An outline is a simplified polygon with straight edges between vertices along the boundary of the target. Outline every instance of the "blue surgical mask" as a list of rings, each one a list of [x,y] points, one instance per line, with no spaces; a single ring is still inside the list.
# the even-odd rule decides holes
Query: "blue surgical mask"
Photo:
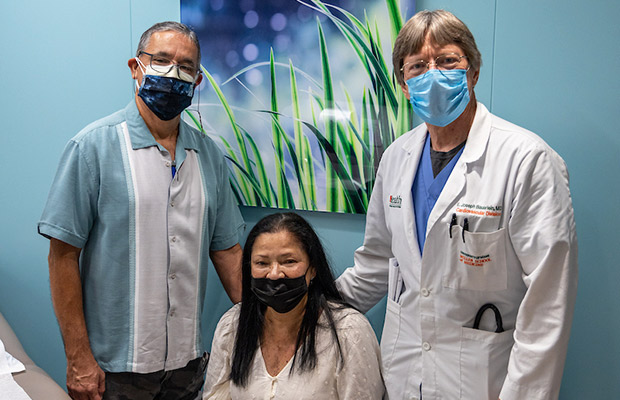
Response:
[[[424,74],[410,79],[406,81],[410,96],[410,101],[416,114],[424,121],[432,125],[443,127],[448,125],[458,118],[464,111],[470,99],[467,83],[467,71],[463,69],[449,70],[443,70],[431,69]]]
[[[190,76],[185,74],[179,79],[169,75],[176,70],[173,68],[169,74],[163,74],[153,71],[150,66],[144,67],[140,60],[136,58],[140,66],[143,70],[143,77],[142,82],[139,88],[138,95],[152,112],[160,119],[166,121],[173,119],[191,104],[194,91],[194,82]]]

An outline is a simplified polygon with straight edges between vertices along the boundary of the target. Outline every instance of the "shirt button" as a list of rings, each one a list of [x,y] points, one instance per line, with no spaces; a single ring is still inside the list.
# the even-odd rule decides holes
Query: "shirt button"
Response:
[[[167,162],[165,163],[166,167],[170,167],[171,165],[171,163],[169,162]]]
[[[175,313],[175,311],[174,310],[170,310],[170,317],[174,317]]]
[[[175,203],[174,202],[170,202],[170,207],[174,207],[175,205]]]
[[[429,351],[431,349],[431,345],[427,342],[425,342],[422,344],[422,348],[426,351]]]
[[[426,288],[422,288],[420,292],[423,297],[428,297],[430,295],[430,291]]]
[[[170,279],[174,280],[175,278],[176,280],[176,273],[175,275],[174,273],[170,275]]]
[[[170,242],[174,242],[172,243],[176,242],[176,237],[173,236],[170,240],[172,241]]]

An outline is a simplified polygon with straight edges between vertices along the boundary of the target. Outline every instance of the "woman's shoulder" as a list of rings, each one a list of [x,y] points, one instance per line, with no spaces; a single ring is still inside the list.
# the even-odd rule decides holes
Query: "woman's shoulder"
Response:
[[[330,308],[337,334],[341,345],[344,352],[349,355],[360,352],[366,352],[372,349],[376,352],[378,352],[379,347],[376,335],[367,318],[361,313],[350,306],[331,303],[327,303]]]
[[[223,314],[218,323],[216,329],[215,336],[228,336],[236,332],[239,317],[240,309],[241,307],[239,303],[231,307],[227,312]]]
[[[238,304],[233,305],[230,309],[226,311],[220,319],[220,322],[228,322],[236,320],[239,316],[239,315],[241,308],[241,303],[236,303]]]
[[[361,329],[367,330],[368,329],[372,330],[372,328],[366,317],[360,312],[350,306],[333,302],[328,302],[328,306],[332,314],[335,325],[338,330]]]

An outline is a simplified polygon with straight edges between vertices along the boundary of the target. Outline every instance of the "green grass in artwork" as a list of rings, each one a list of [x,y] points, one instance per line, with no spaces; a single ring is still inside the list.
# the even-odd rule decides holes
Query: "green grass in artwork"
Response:
[[[212,75],[203,66],[202,70],[213,88],[226,115],[235,139],[235,147],[221,136],[226,158],[230,161],[232,190],[240,204],[282,208],[354,213],[364,213],[367,208],[379,161],[385,148],[411,127],[411,108],[389,69],[384,57],[377,25],[366,17],[362,21],[346,10],[317,0],[297,1],[327,17],[327,21],[335,25],[357,57],[371,84],[363,89],[362,97],[357,104],[343,85],[339,87],[347,101],[343,104],[337,104],[328,47],[321,22],[317,18],[318,53],[322,74],[319,82],[294,65],[276,62],[272,51],[269,62],[256,63],[237,72],[229,81],[254,68],[269,66],[270,78],[270,94],[269,109],[253,111],[270,120],[275,172],[274,180],[269,178],[263,154],[252,137],[252,130],[239,124],[232,107]],[[398,0],[385,0],[393,41],[403,24]],[[276,72],[285,68],[289,76],[290,94],[278,92],[276,86]],[[311,117],[304,119],[302,111],[302,94],[309,96]],[[316,89],[301,90],[298,86],[299,74],[312,83]],[[290,115],[285,115],[280,108],[280,99],[284,97],[290,106]],[[325,190],[321,201],[317,188],[324,185]],[[191,112],[187,111],[193,122],[200,127],[199,122]],[[325,180],[318,183],[317,176]],[[336,117],[347,114],[348,118]]]

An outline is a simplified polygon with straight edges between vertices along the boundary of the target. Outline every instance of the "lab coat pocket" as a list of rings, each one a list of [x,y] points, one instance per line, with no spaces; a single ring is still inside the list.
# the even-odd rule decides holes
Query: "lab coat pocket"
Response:
[[[514,329],[498,333],[463,327],[461,331],[460,370],[461,393],[460,398],[465,399],[498,399],[507,371],[509,356],[514,342],[513,337]]]
[[[388,282],[388,298],[395,302],[400,304],[400,300],[401,294],[404,289],[403,280],[400,270],[399,264],[396,258],[389,259]]]
[[[450,268],[443,278],[443,285],[448,288],[481,291],[498,291],[507,289],[506,242],[506,233],[505,228],[492,232],[473,232],[465,231],[459,226],[453,226],[452,231],[452,236],[449,242],[450,260]]]
[[[392,362],[395,348],[398,341],[400,330],[401,306],[389,298],[388,297],[384,325],[380,344],[384,374],[386,374],[390,367]]]

